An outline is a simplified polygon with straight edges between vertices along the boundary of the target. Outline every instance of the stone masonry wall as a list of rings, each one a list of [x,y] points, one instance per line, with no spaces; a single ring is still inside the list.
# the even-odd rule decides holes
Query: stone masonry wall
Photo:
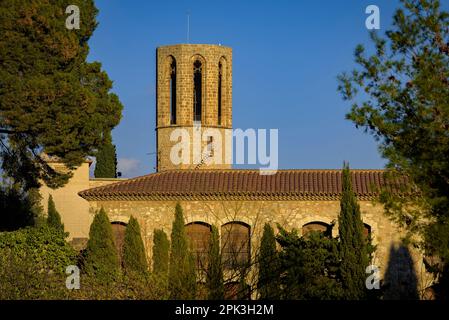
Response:
[[[328,224],[335,224],[332,230],[333,237],[338,236],[338,216],[340,209],[339,201],[207,201],[186,201],[180,202],[184,210],[186,223],[197,222],[203,222],[217,226],[221,233],[220,227],[226,223],[234,221],[244,222],[251,227],[251,251],[253,255],[257,252],[264,224],[269,222],[276,231],[277,222],[289,231],[294,228],[300,231],[303,225],[312,222],[324,222]],[[363,221],[370,226],[373,239],[373,244],[377,246],[373,263],[379,267],[382,279],[388,273],[390,277],[399,273],[410,271],[405,264],[411,262],[406,259],[410,259],[414,265],[416,279],[420,287],[427,287],[430,283],[430,278],[425,272],[422,256],[417,252],[410,248],[410,257],[390,257],[391,253],[401,247],[401,237],[404,232],[397,227],[384,215],[382,206],[369,201],[360,201]],[[170,236],[176,202],[168,201],[92,201],[91,206],[91,214],[103,206],[110,217],[111,222],[118,221],[126,223],[131,215],[137,218],[141,226],[143,238],[150,262],[152,255],[152,239],[154,229],[163,229]]]
[[[196,60],[202,61],[202,129],[210,128],[227,129],[232,129],[232,49],[225,46],[213,45],[181,44],[183,45],[164,46],[157,49],[157,125],[158,171],[187,167],[174,165],[170,160],[170,148],[177,142],[171,142],[169,136],[173,128],[185,128],[191,131],[194,125],[193,118],[193,94],[194,90],[193,79],[193,65]],[[170,105],[171,97],[170,82],[171,64],[174,59],[176,63],[176,94],[177,120],[176,124],[170,124]],[[219,63],[222,63],[222,97],[221,101],[222,109],[221,123],[218,122],[218,93]],[[230,168],[230,165],[221,164],[217,165],[207,163],[200,168],[217,169]],[[226,148],[231,148],[230,144],[219,152],[225,152]],[[197,166],[193,164],[187,168],[193,168]]]

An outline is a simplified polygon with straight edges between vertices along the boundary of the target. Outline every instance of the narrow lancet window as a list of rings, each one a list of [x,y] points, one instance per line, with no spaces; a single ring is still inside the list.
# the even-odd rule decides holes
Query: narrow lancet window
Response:
[[[221,121],[222,115],[222,64],[220,61],[219,65],[218,82],[218,121],[218,125],[221,125],[222,119]]]
[[[194,88],[193,99],[194,99],[193,103],[194,111],[193,109],[194,121],[197,122],[201,122],[202,106],[202,63],[198,60],[197,59],[194,63]]]
[[[173,125],[177,123],[176,114],[176,62],[173,60],[170,66],[170,115],[171,115],[170,119],[170,123]]]

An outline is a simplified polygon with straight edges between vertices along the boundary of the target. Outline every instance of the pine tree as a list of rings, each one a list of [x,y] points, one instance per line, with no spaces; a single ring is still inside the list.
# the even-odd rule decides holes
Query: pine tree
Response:
[[[88,42],[98,24],[96,18],[98,11],[93,0],[75,1],[81,13],[81,21],[79,30],[68,30],[65,23],[68,16],[65,12],[67,0],[1,0],[0,5],[1,54],[0,75],[1,82],[0,101],[0,132],[4,134],[0,148],[0,155],[3,171],[17,182],[22,184],[25,190],[39,186],[42,180],[52,187],[58,187],[67,182],[71,174],[59,174],[42,160],[42,154],[58,157],[68,168],[72,169],[82,164],[87,156],[92,155],[99,146],[103,132],[109,131],[120,122],[122,106],[117,96],[111,92],[112,82],[99,62],[87,62],[89,48]]]
[[[117,178],[117,163],[116,148],[114,144],[112,144],[112,137],[110,132],[106,132],[104,136],[102,143],[99,149],[96,154],[96,163],[95,167],[94,174],[96,178]]]
[[[148,273],[148,266],[146,254],[144,244],[141,235],[140,227],[138,222],[132,215],[131,217],[125,231],[124,243],[123,248],[123,264],[124,270],[126,274],[131,275],[146,276]]]
[[[279,265],[278,254],[276,248],[276,240],[273,228],[268,224],[264,224],[264,230],[260,245],[260,251],[258,259],[259,272],[258,279],[258,290],[260,295],[260,299],[279,299],[280,290],[279,285]]]
[[[112,228],[108,217],[103,208],[96,214],[90,227],[89,238],[86,249],[85,270],[89,275],[94,276],[101,281],[108,281],[115,280],[119,274],[120,267],[119,264],[119,259],[113,236]]]
[[[219,238],[218,229],[214,226],[212,226],[210,243],[209,248],[207,264],[207,278],[206,283],[208,290],[208,294],[209,300],[220,300],[224,299],[224,292],[223,273],[221,257],[220,253]]]
[[[166,234],[163,230],[154,229],[153,244],[153,273],[161,276],[162,277],[168,277],[169,253],[170,243]]]
[[[178,203],[175,210],[175,218],[172,226],[171,241],[170,263],[169,266],[169,283],[170,299],[174,300],[185,299],[189,300],[195,298],[196,294],[196,272],[194,256],[189,249],[188,241],[185,230],[185,226],[182,208],[180,204]]]
[[[340,203],[341,211],[338,219],[339,223],[339,233],[341,266],[340,269],[345,298],[349,300],[357,300],[366,298],[366,290],[365,283],[367,275],[365,271],[369,263],[369,258],[368,245],[363,233],[363,224],[359,205],[352,187],[351,175],[349,165],[345,163],[342,174],[342,197]]]
[[[449,149],[448,121],[449,117],[449,12],[441,0],[401,0],[401,4],[394,14],[391,27],[385,31],[385,36],[377,32],[371,34],[373,50],[365,50],[364,46],[358,45],[355,50],[355,60],[357,67],[344,73],[339,76],[339,90],[352,107],[347,116],[356,126],[370,133],[378,144],[383,157],[388,160],[387,167],[386,182],[394,187],[384,189],[380,198],[389,216],[408,231],[408,239],[421,246],[427,256],[433,256],[438,263],[428,267],[435,277],[444,281],[449,275],[449,252],[449,163],[448,159]],[[398,175],[400,180],[406,176],[407,186],[403,192],[396,192]],[[449,298],[449,284],[445,282],[437,296]]]
[[[47,219],[47,224],[52,227],[63,232],[64,230],[64,226],[61,221],[61,217],[59,213],[56,209],[53,199],[51,194],[48,199],[48,207],[47,214],[48,212]]]

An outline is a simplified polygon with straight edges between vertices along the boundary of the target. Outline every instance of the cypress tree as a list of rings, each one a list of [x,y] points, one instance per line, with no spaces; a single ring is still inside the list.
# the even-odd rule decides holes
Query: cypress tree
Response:
[[[87,245],[86,252],[85,269],[88,274],[94,276],[101,281],[108,281],[115,280],[119,273],[119,259],[113,236],[112,228],[108,217],[103,208],[96,214],[90,227],[89,238]]]
[[[94,174],[96,178],[117,178],[117,164],[116,147],[112,143],[112,137],[110,131],[104,135],[103,141],[96,154],[96,164]]]
[[[220,300],[224,299],[224,293],[223,272],[220,251],[219,242],[219,238],[218,229],[214,226],[212,226],[210,244],[209,244],[207,276],[207,286],[208,290],[209,300]]]
[[[260,295],[260,299],[274,299],[279,298],[280,289],[279,286],[279,263],[278,254],[276,248],[276,241],[273,228],[268,224],[264,224],[264,230],[260,245],[260,251],[258,259],[259,270],[258,281],[258,290]]]
[[[196,295],[196,272],[194,256],[189,249],[188,241],[185,230],[185,226],[182,208],[180,204],[178,203],[175,210],[175,218],[172,226],[171,241],[170,263],[169,266],[169,283],[170,299],[174,300],[187,299],[187,300],[194,299]]]
[[[170,243],[166,234],[163,230],[155,229],[153,239],[153,273],[163,277],[167,277],[168,273],[169,255],[169,251]]]
[[[366,298],[366,290],[365,283],[367,275],[365,271],[369,263],[369,255],[366,240],[363,233],[363,224],[359,205],[352,187],[351,175],[349,165],[345,162],[342,174],[342,197],[340,202],[341,210],[339,217],[339,226],[341,269],[340,269],[345,298],[349,300],[356,300]]]
[[[146,276],[148,273],[148,265],[143,241],[141,235],[140,227],[138,222],[132,215],[131,217],[125,231],[124,243],[123,248],[123,264],[124,270],[126,274],[130,274],[142,276]]]
[[[63,232],[64,230],[64,226],[61,221],[61,217],[59,213],[56,209],[53,199],[51,194],[48,199],[48,207],[47,214],[48,212],[47,220],[47,224],[52,227]]]

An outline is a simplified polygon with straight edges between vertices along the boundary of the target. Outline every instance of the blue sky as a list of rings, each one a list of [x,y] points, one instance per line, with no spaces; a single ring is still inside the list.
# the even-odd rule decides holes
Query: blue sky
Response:
[[[289,1],[245,1],[241,0],[219,1],[186,0],[182,1],[97,0],[99,26],[90,41],[90,60],[100,61],[114,83],[114,92],[118,94],[124,106],[123,119],[112,133],[117,149],[121,169],[125,178],[154,172],[155,155],[147,155],[156,151],[155,138],[155,47],[170,44],[185,43],[187,39],[187,12],[190,11],[190,43],[222,44],[233,48],[233,128],[279,128],[279,168],[341,168],[343,160],[348,160],[353,168],[382,168],[385,162],[379,155],[373,138],[344,118],[350,106],[337,91],[337,74],[354,68],[353,53],[357,43],[369,44],[368,31],[365,27],[365,8],[372,3],[381,9],[381,33],[388,29],[393,12],[400,2],[389,0],[356,0],[334,1],[325,0]]]

